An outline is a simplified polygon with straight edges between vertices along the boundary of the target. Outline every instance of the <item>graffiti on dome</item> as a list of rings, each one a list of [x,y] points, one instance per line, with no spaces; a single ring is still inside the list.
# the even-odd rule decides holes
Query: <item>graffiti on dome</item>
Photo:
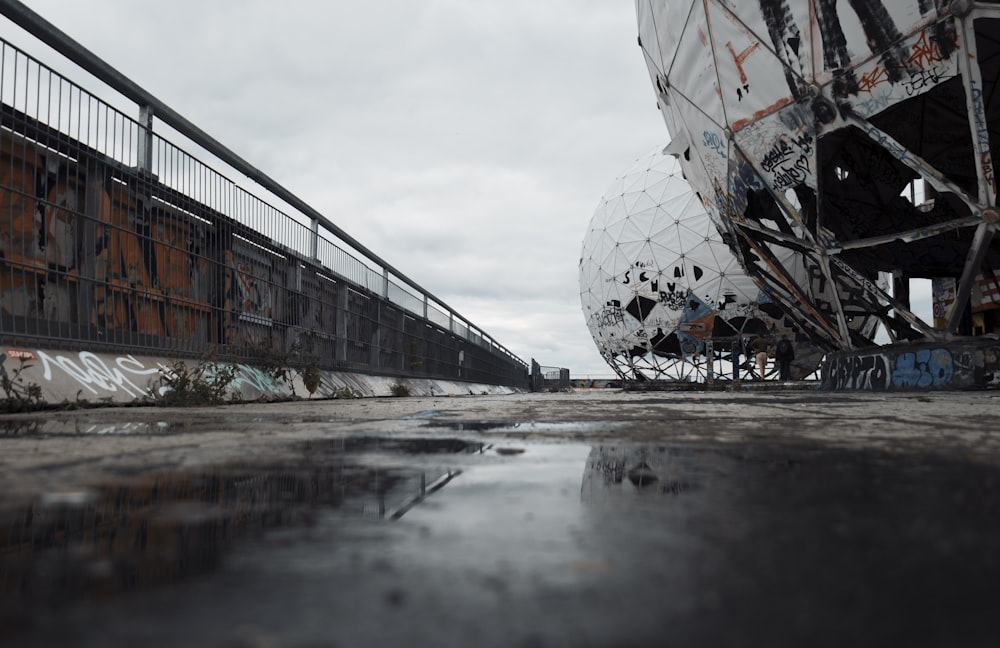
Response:
[[[1000,267],[1000,254],[993,245],[985,255],[974,256],[976,215],[995,202],[994,136],[1000,101],[989,89],[999,66],[984,50],[998,24],[993,3],[957,3],[951,0],[769,0],[712,2],[655,0],[637,4],[639,42],[671,141],[668,148],[746,271],[819,345],[827,349],[872,347],[879,329],[897,340],[935,339],[935,324],[919,318],[885,318],[883,274],[912,278],[959,277]],[[985,296],[976,283],[960,304],[984,311]],[[1000,330],[991,317],[977,328]]]

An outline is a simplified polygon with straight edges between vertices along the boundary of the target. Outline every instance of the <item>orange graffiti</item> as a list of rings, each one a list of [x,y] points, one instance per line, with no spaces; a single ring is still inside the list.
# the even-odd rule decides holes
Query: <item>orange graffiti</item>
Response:
[[[161,336],[166,332],[159,312],[162,296],[153,283],[147,269],[139,237],[130,221],[130,213],[139,221],[139,207],[128,189],[118,183],[110,183],[111,192],[103,191],[97,192],[99,225],[97,234],[106,246],[97,256],[97,278],[99,283],[95,292],[95,307],[91,321],[97,326],[120,330],[131,330]]]
[[[757,121],[763,117],[793,102],[793,98],[789,95],[781,99],[767,107],[756,112],[751,116],[734,121],[732,127],[734,131],[740,129],[750,123]]]
[[[940,48],[937,44],[929,41],[926,28],[921,33],[919,38],[912,47],[912,53],[908,61],[910,63],[924,69],[931,64],[945,60],[941,53]],[[955,38],[955,48],[958,49],[961,45]]]
[[[151,216],[151,233],[153,237],[158,286],[165,298],[165,324],[170,335],[199,339],[207,333],[207,315],[210,311],[208,288],[208,261],[196,250],[189,249],[196,239],[197,233],[194,225],[163,211],[156,211]]]
[[[869,72],[862,75],[858,82],[858,86],[859,92],[871,92],[876,86],[889,81],[888,71],[883,66],[877,66]]]
[[[734,49],[731,42],[727,42],[726,46],[732,57],[740,75],[740,81],[745,84],[747,81],[747,76],[743,67],[743,62],[760,47],[760,43],[756,41],[737,54]]]
[[[938,45],[930,40],[925,29],[917,40],[911,47],[911,54],[907,61],[911,68],[926,69],[934,64],[945,60]],[[859,79],[858,86],[859,92],[871,92],[876,86],[889,81],[888,71],[884,66],[876,65],[871,71],[865,74]],[[956,50],[959,46],[956,40]]]
[[[41,220],[36,218],[33,196],[36,170],[39,164],[39,156],[36,150],[21,139],[0,130],[0,213],[6,216],[0,220],[0,257],[4,270],[0,275],[0,308],[7,313],[19,316],[43,317],[40,283],[45,274],[44,251],[39,247],[38,230]]]

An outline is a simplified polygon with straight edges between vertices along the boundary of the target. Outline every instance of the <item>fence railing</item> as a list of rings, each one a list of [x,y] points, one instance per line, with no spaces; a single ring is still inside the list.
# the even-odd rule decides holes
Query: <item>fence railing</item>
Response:
[[[571,386],[569,369],[565,368],[541,366],[532,359],[531,369],[530,386],[531,391],[564,390],[570,388]]]
[[[5,343],[39,343],[188,357],[207,355],[242,361],[307,353],[323,368],[454,379],[527,388],[528,366],[494,339],[376,255],[280,185],[124,77],[18,2],[0,0],[1,12],[121,94],[138,108],[134,119],[5,40],[0,39],[0,333]],[[184,141],[176,144],[154,131],[154,114]],[[246,187],[216,168],[232,169]],[[212,162],[198,158],[190,150],[206,151]]]

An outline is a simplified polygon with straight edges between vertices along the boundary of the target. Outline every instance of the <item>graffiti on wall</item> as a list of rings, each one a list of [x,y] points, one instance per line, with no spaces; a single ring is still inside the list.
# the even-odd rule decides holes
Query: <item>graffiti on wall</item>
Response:
[[[36,381],[43,389],[50,384],[72,384],[78,389],[78,399],[85,400],[109,399],[119,401],[154,399],[169,389],[161,378],[174,372],[172,366],[163,361],[137,358],[131,355],[96,354],[88,351],[72,352],[60,352],[37,349],[18,349],[6,348],[0,358],[17,361],[22,378],[27,370],[31,381]],[[264,396],[287,396],[288,388],[282,386],[268,373],[246,364],[223,365],[219,367],[235,369],[229,389],[245,398],[252,399]],[[59,392],[72,392],[63,387]],[[212,379],[210,372],[205,379]]]
[[[225,301],[227,318],[225,338],[229,341],[244,341],[253,346],[261,346],[269,336],[269,330],[273,325],[273,303],[271,293],[271,283],[267,278],[270,269],[266,261],[256,258],[256,255],[242,254],[229,250],[225,253],[226,261]]]
[[[68,162],[63,157],[41,152],[37,145],[5,132],[0,138],[0,202],[5,217],[0,225],[0,281],[0,307],[7,314],[23,317],[39,317],[58,322],[86,323],[103,330],[133,331],[153,335],[204,339],[206,332],[204,313],[210,310],[209,260],[203,256],[206,245],[205,224],[162,205],[155,209],[133,189],[99,165]]]
[[[106,340],[110,332],[138,333],[161,339],[183,339],[187,343],[212,343],[280,347],[293,342],[275,322],[296,327],[332,325],[332,308],[324,312],[318,303],[333,303],[336,289],[333,283],[303,279],[303,290],[290,290],[286,276],[298,263],[267,248],[267,241],[252,242],[210,208],[157,195],[145,180],[120,175],[120,171],[95,160],[73,162],[13,133],[0,132],[0,241],[0,311],[7,316],[92,327],[97,338]]]
[[[954,374],[954,365],[952,355],[947,349],[937,349],[923,349],[913,352],[900,353],[896,358],[895,368],[892,375],[893,384],[900,387],[949,387]]]
[[[916,350],[894,351],[880,351],[872,353],[829,357],[823,369],[823,382],[825,387],[835,390],[884,391],[912,389],[935,389],[959,387],[971,374],[972,364],[969,358],[961,358],[957,361],[951,350],[944,348],[925,348]]]

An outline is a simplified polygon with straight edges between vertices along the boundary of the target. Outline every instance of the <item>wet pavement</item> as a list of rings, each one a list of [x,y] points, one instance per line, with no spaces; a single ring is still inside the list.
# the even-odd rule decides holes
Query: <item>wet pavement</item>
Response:
[[[583,390],[572,393],[481,397],[364,399],[181,410],[154,408],[102,409],[0,417],[0,644],[27,646],[481,646],[994,646],[1000,643],[1000,401],[996,392],[906,394],[752,393],[631,393]]]

